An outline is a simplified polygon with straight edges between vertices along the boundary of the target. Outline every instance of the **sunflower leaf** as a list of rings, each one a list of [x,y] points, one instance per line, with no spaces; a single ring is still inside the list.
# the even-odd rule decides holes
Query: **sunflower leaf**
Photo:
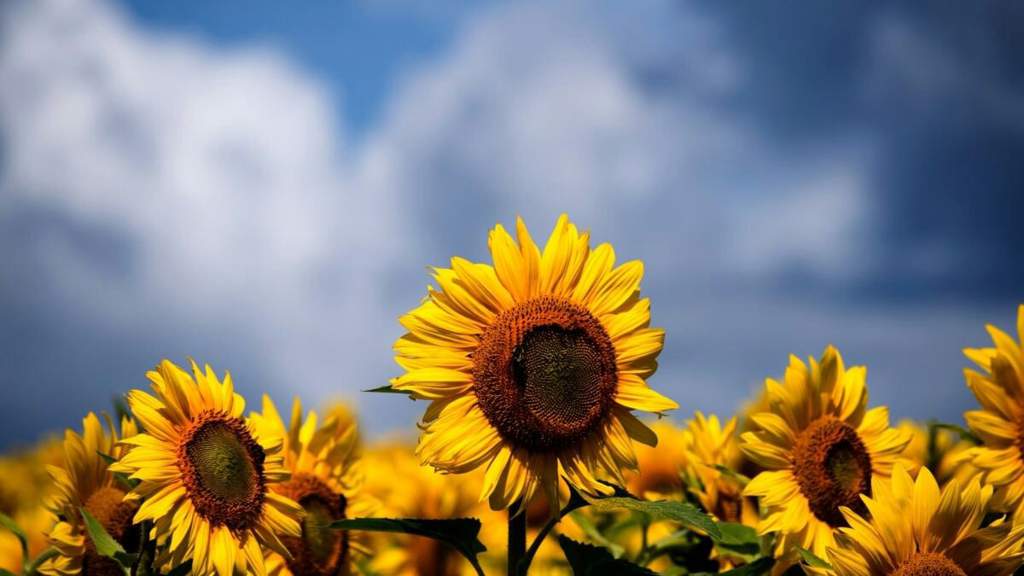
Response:
[[[558,540],[565,556],[575,576],[596,576],[606,574],[613,574],[627,576],[633,575],[650,576],[657,574],[646,568],[621,559],[617,559],[605,548],[577,542],[563,535],[559,535]]]
[[[187,561],[168,572],[166,576],[184,576],[191,573],[192,567],[192,560],[187,560]]]
[[[123,472],[115,472],[111,474],[119,484],[128,491],[133,490],[141,481],[137,479],[133,479]],[[117,459],[100,451],[95,452],[109,465],[117,462]]]
[[[726,466],[717,463],[714,467],[717,471],[737,481],[740,485],[745,487],[751,480],[748,476],[742,474]]]
[[[79,509],[85,524],[86,530],[98,553],[103,556],[111,558],[118,562],[126,571],[131,568],[135,561],[137,555],[127,553],[121,545],[112,537],[107,532],[100,522],[82,506]]]
[[[947,430],[955,433],[959,436],[961,440],[969,442],[976,445],[980,445],[982,443],[980,438],[969,430],[961,426],[955,424],[932,421],[928,423],[930,429],[937,430]]]
[[[479,574],[483,574],[476,555],[486,551],[486,547],[479,541],[478,536],[481,526],[481,520],[474,518],[438,519],[427,519],[358,518],[338,520],[329,525],[334,529],[402,533],[427,537],[449,545],[454,548],[465,557]]]
[[[721,538],[722,534],[716,522],[709,516],[690,503],[674,501],[646,501],[628,497],[610,497],[590,500],[590,506],[601,512],[607,512],[624,509],[642,513],[654,520],[669,520],[703,532],[716,541]]]
[[[817,556],[807,549],[801,548],[797,548],[804,563],[809,566],[818,568],[831,569],[831,565],[826,561]]]
[[[6,569],[0,568],[0,576],[16,576],[14,573]]]
[[[19,541],[22,552],[22,558],[28,558],[28,542],[26,534],[23,530],[12,518],[1,512],[0,513],[0,525],[14,534]]]
[[[719,522],[718,526],[721,532],[721,537],[715,540],[715,545],[721,550],[734,554],[738,554],[748,559],[759,555],[761,548],[761,538],[753,527],[731,522]]]
[[[412,398],[412,395],[408,391],[400,390],[395,388],[390,385],[385,385],[378,387],[364,390],[361,392],[370,393],[378,393],[395,394],[406,395]]]
[[[774,558],[767,557],[763,557],[752,562],[727,571],[718,573],[721,576],[758,576],[769,573],[775,562]],[[690,574],[692,576],[712,576],[711,573],[702,572]]]

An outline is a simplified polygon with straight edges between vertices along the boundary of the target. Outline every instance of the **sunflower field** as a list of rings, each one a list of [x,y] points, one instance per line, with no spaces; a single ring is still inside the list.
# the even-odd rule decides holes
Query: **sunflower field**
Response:
[[[611,244],[597,244],[563,214],[545,241],[538,244],[520,218],[512,234],[498,224],[486,239],[493,262],[480,263],[453,256],[448,268],[431,268],[433,281],[422,301],[399,319],[406,332],[393,345],[397,367],[390,383],[366,391],[415,399],[423,407],[419,426],[391,439],[364,439],[358,421],[374,417],[339,403],[308,411],[297,397],[289,407],[237,394],[230,373],[194,360],[161,360],[145,374],[149,385],[129,390],[106,414],[88,413],[59,438],[0,458],[0,575],[257,575],[710,574],[802,574],[852,576],[1002,576],[1023,572],[1024,533],[1024,304],[1017,311],[1016,335],[988,325],[991,347],[965,348],[965,383],[978,401],[961,422],[891,422],[887,406],[871,405],[866,366],[847,366],[839,350],[824,343],[819,355],[783,358],[765,369],[764,390],[735,414],[704,414],[699,407],[679,405],[646,383],[658,367],[665,331],[652,325],[651,303],[640,290],[645,267],[640,260],[619,262]]]

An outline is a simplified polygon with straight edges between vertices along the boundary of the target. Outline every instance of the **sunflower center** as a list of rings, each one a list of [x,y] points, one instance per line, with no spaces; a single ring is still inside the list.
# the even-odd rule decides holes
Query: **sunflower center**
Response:
[[[845,525],[845,521],[839,507],[846,506],[858,512],[864,512],[864,506],[860,498],[860,494],[870,494],[871,466],[870,455],[856,431],[850,425],[831,417],[823,417],[811,423],[798,438],[792,454],[794,474],[803,495],[808,499],[811,510],[818,519],[834,527]]]
[[[281,537],[282,541],[293,557],[287,564],[292,573],[322,576],[340,576],[348,574],[348,532],[329,528],[332,522],[345,518],[347,503],[345,496],[334,492],[321,480],[312,475],[301,473],[293,476],[291,480],[281,485],[280,492],[299,503],[305,511],[301,537]]]
[[[521,304],[500,314],[484,333],[479,347],[474,354],[474,390],[482,411],[503,438],[518,447],[537,452],[556,451],[573,445],[599,427],[611,408],[617,385],[616,357],[612,342],[601,323],[583,307],[561,298],[543,296]]]
[[[225,525],[233,529],[246,529],[255,526],[261,516],[265,489],[264,466],[265,454],[262,448],[253,438],[244,421],[221,412],[208,410],[201,413],[184,433],[178,448],[178,463],[189,498],[199,513],[214,526]]]
[[[890,576],[967,576],[962,568],[941,553],[928,552],[926,553],[918,553],[900,563],[895,571]]]
[[[106,532],[130,552],[137,550],[140,536],[139,529],[132,524],[132,519],[138,507],[136,503],[122,501],[126,493],[116,488],[108,486],[97,490],[86,500],[84,507],[103,527]],[[112,575],[122,575],[123,571],[117,563],[111,559],[99,555],[90,539],[86,539],[86,550],[83,560],[83,574]]]

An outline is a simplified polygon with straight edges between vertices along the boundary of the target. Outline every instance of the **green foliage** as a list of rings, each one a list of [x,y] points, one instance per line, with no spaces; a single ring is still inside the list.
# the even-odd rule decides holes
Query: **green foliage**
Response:
[[[754,528],[742,524],[729,522],[722,522],[717,525],[721,533],[721,537],[715,540],[716,547],[722,552],[727,553],[731,556],[737,556],[749,562],[762,554],[762,540]]]
[[[818,568],[831,569],[831,565],[827,562],[814,554],[810,551],[803,548],[799,548],[799,552],[803,562],[809,566]]]
[[[649,576],[657,574],[646,568],[612,556],[607,549],[574,541],[564,536],[559,536],[558,541],[573,572],[574,576],[597,576],[611,574],[627,576],[638,575]]]
[[[99,521],[83,507],[78,510],[80,511],[88,534],[98,554],[113,559],[124,569],[125,573],[129,574],[137,559],[137,554],[126,552],[122,546],[111,536],[107,532]]]
[[[481,526],[480,520],[473,518],[443,519],[402,519],[380,518],[358,518],[339,520],[329,526],[334,529],[402,533],[431,538],[453,547],[470,562],[479,575],[483,573],[476,556],[487,549],[479,540],[478,536]]]
[[[193,561],[189,560],[184,563],[176,567],[172,571],[168,572],[166,576],[184,576],[191,573],[192,567],[192,562]]]
[[[407,391],[400,390],[395,388],[390,385],[386,385],[374,388],[365,390],[362,392],[374,393],[397,394],[402,395],[406,395],[412,398],[412,395]]]
[[[618,510],[628,510],[640,513],[654,521],[661,520],[673,521],[694,530],[698,530],[716,540],[721,538],[722,534],[716,522],[709,516],[690,503],[664,500],[651,502],[628,497],[612,497],[590,500],[590,507],[599,512],[608,512]]]

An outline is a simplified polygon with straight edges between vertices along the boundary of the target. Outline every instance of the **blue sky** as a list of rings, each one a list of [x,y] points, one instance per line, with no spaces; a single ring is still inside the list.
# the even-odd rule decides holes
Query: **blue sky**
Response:
[[[144,371],[161,359],[194,357],[231,373],[254,409],[264,390],[282,403],[299,393],[311,406],[334,397],[357,402],[370,435],[409,430],[424,407],[399,397],[358,394],[396,374],[389,345],[401,332],[396,317],[417,303],[429,280],[426,269],[456,255],[485,260],[487,229],[521,214],[540,238],[564,210],[598,241],[612,241],[621,260],[643,258],[654,323],[668,329],[660,370],[651,382],[681,403],[680,418],[698,410],[729,413],[786,365],[789,353],[808,356],[836,343],[850,364],[867,364],[872,401],[891,405],[894,416],[956,420],[973,402],[963,384],[961,347],[985,344],[987,321],[1011,329],[1022,291],[1024,103],[1022,9],[1009,3],[934,2],[926,13],[908,5],[794,5],[790,13],[750,4],[529,2],[519,3],[322,2],[284,9],[278,2],[172,3],[48,0],[6,3],[0,15],[0,356],[3,362],[0,446],[17,445],[70,425],[131,387],[145,387]]]

